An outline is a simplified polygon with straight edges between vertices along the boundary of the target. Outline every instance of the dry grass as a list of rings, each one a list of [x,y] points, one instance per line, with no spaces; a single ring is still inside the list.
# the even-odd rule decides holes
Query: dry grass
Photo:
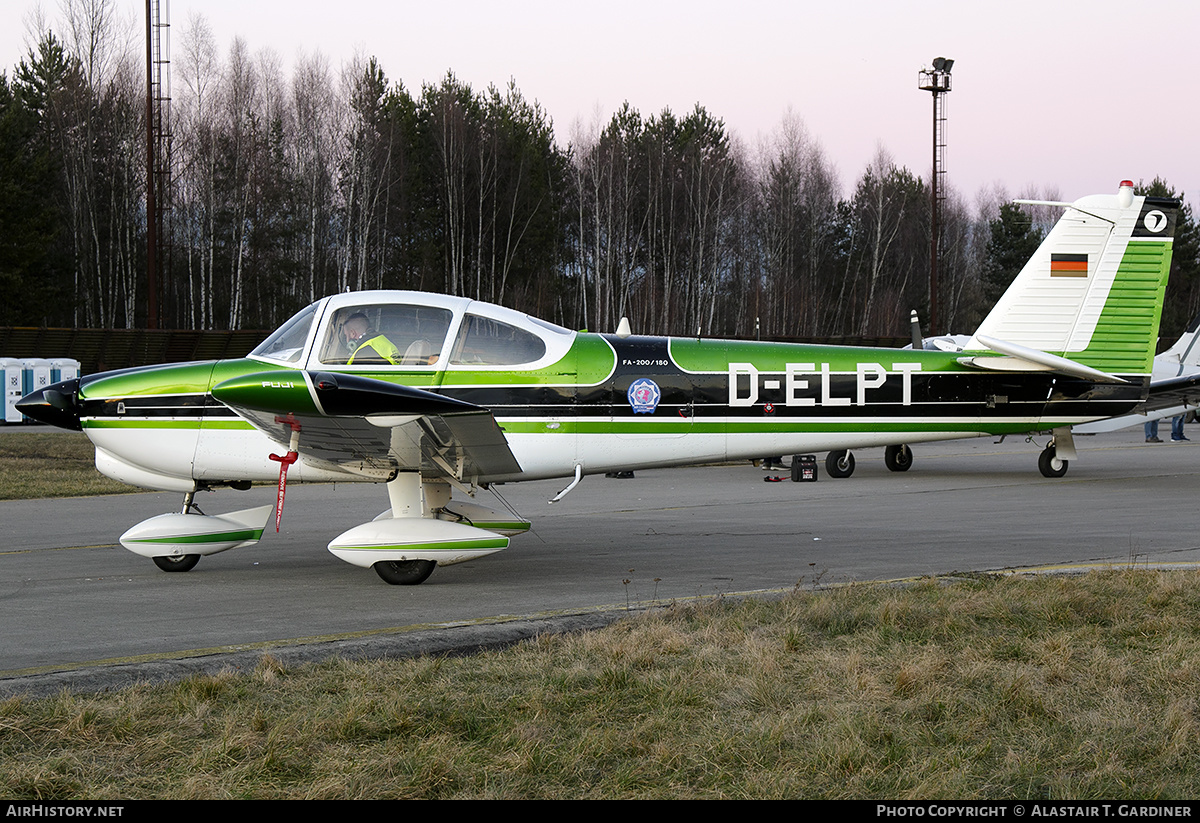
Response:
[[[141,490],[107,478],[95,469],[95,449],[84,433],[57,430],[37,431],[7,431],[0,426],[0,500],[44,498],[137,492]]]
[[[345,798],[349,797],[500,798],[1175,798],[1200,796],[1200,637],[1200,578],[1195,573],[1126,571],[1071,578],[988,578],[946,585],[934,581],[905,590],[866,586],[792,595],[781,601],[709,602],[636,618],[592,634],[546,637],[507,650],[466,658],[334,663],[288,670],[266,657],[253,674],[197,677],[172,685],[135,687],[111,695],[0,702],[0,795],[16,798]]]

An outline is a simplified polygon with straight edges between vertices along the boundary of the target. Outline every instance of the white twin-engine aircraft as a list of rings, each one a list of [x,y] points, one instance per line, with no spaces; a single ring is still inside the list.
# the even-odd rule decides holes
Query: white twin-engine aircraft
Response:
[[[900,350],[574,332],[504,308],[463,298],[397,290],[328,296],[299,312],[244,359],[147,367],[85,376],[28,395],[18,406],[27,416],[86,433],[95,445],[98,470],[125,483],[185,494],[182,512],[151,518],[129,529],[120,542],[168,571],[187,571],[204,555],[254,543],[282,507],[287,480],[385,482],[391,509],[333,539],[328,550],[394,584],[420,584],[435,567],[470,560],[505,548],[530,522],[508,510],[473,501],[475,492],[496,482],[573,477],[562,496],[585,474],[875,446],[898,448],[899,444],[987,435],[1050,432],[1054,438],[1040,458],[1043,474],[1060,474],[1074,454],[1071,426],[1130,413],[1147,399],[1178,202],[1137,196],[1127,180],[1116,194],[1085,197],[1072,204],[962,351]],[[199,513],[192,499],[197,490],[278,480],[278,504],[218,516]]]

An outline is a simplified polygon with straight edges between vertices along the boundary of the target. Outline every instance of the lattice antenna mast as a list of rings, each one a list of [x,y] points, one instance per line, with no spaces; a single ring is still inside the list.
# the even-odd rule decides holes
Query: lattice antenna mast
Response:
[[[146,113],[147,165],[147,329],[159,328],[163,273],[169,270],[168,222],[171,202],[171,158],[172,138],[170,122],[170,98],[169,0],[146,0],[146,58],[147,80]]]
[[[918,87],[933,94],[933,168],[931,176],[931,241],[930,264],[930,306],[929,335],[936,335],[938,327],[938,269],[939,229],[945,195],[945,150],[946,146],[945,125],[946,120],[944,94],[951,90],[951,71],[955,60],[940,57],[933,59],[933,69],[922,69],[919,73]]]

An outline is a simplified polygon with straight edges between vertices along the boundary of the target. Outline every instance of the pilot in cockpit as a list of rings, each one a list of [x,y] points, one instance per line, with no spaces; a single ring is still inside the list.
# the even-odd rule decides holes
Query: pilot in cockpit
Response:
[[[401,354],[398,348],[384,335],[373,330],[365,314],[358,312],[349,317],[343,325],[341,332],[349,353],[347,364],[376,364],[385,362],[395,365],[401,361]]]

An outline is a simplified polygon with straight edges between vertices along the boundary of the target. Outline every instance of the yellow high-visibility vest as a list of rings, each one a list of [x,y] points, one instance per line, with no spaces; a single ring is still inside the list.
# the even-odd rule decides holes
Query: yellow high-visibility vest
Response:
[[[392,365],[397,365],[402,355],[396,346],[382,334],[363,341],[358,345],[347,361],[347,365],[351,365],[360,352],[369,347],[375,350],[378,355]]]

